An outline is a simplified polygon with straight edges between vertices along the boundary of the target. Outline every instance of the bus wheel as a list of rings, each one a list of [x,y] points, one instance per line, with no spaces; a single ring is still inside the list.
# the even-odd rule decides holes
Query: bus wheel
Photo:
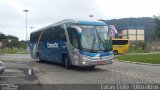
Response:
[[[118,55],[118,51],[116,50],[114,50],[114,55]]]
[[[67,69],[71,68],[70,67],[69,62],[68,64],[68,60],[66,56],[64,56],[64,67]]]
[[[41,63],[40,57],[41,56],[37,55],[37,62],[40,63]]]
[[[90,69],[95,69],[95,66],[90,66]]]

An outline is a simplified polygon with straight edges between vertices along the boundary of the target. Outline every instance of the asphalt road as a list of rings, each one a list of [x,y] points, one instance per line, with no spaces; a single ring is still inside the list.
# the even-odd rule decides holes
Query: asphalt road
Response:
[[[92,90],[97,90],[97,86],[96,88],[93,87],[99,84],[160,84],[160,66],[152,66],[135,64],[122,62],[114,61],[114,63],[110,65],[97,66],[95,69],[84,68],[74,67],[73,68],[68,70],[61,66],[61,65],[49,62],[39,63],[36,62],[30,58],[30,55],[17,54],[15,55],[7,54],[9,55],[0,55],[0,60],[4,62],[6,69],[4,74],[0,75],[0,83],[2,87],[2,84],[23,84],[25,85],[21,87],[25,90],[23,87],[27,87],[27,85],[32,85],[31,89],[32,88],[35,88],[41,90],[45,89],[51,90],[49,89],[56,90],[71,90],[71,89],[75,90],[84,90],[84,88],[78,88],[78,89],[75,87],[74,88],[75,84],[80,86],[80,84],[84,85],[88,85]],[[94,84],[91,87],[90,84]],[[67,85],[69,85],[71,86],[67,86]],[[68,87],[67,89],[65,88]]]

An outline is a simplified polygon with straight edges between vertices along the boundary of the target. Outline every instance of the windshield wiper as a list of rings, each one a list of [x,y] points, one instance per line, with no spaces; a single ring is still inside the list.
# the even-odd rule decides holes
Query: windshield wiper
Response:
[[[82,50],[89,51],[90,53],[91,50],[86,48],[82,48]]]

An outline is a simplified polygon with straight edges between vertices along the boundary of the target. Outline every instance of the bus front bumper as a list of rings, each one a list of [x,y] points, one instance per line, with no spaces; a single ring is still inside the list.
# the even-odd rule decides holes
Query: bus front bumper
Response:
[[[77,65],[75,62],[76,67],[77,66],[87,67],[90,66],[103,65],[112,64],[114,59],[114,56],[112,55],[106,58],[98,59],[81,59],[79,63]]]

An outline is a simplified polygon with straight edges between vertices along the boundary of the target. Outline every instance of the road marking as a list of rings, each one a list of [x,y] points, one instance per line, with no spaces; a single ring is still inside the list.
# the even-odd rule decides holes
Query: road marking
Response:
[[[24,72],[22,70],[14,69],[6,69],[5,72],[12,72],[19,73]]]
[[[4,78],[9,78],[12,77],[10,78],[16,77],[18,76],[0,76],[1,79],[1,77]]]

